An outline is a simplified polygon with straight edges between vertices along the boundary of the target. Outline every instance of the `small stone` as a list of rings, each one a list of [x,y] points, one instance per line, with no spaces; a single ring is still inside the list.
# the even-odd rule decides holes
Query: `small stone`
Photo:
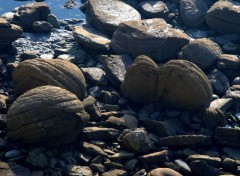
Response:
[[[221,111],[225,112],[232,106],[233,102],[232,98],[219,98],[221,99],[217,99],[211,102],[210,107],[210,108],[217,109],[221,110]]]
[[[221,54],[217,63],[217,67],[220,69],[238,69],[240,66],[240,60],[237,55],[223,54],[222,55]]]
[[[102,176],[127,176],[128,175],[127,171],[124,170],[114,169],[112,170],[111,170],[102,174]]]
[[[124,168],[129,171],[133,171],[135,169],[136,165],[138,162],[138,160],[136,159],[130,159],[132,160],[128,160],[124,165]]]
[[[90,120],[99,120],[101,116],[101,112],[99,107],[98,106],[95,98],[91,96],[89,96],[83,100],[83,104],[84,108],[86,111],[90,116]]]
[[[102,69],[95,67],[92,67],[88,68],[83,68],[81,69],[86,77],[87,78],[95,85],[98,86],[106,86],[108,82],[107,83],[107,78],[105,73]]]
[[[234,160],[230,158],[225,158],[222,163],[222,166],[224,170],[225,171],[233,173],[236,171],[237,165],[235,161],[236,160]]]
[[[214,167],[215,167],[219,168],[221,165],[221,159],[218,157],[211,157],[207,155],[192,155],[187,158],[187,162],[191,163],[191,162],[199,160],[204,161],[208,164]]]
[[[44,153],[43,154],[40,150],[36,149],[32,151],[28,154],[28,155],[26,159],[26,161],[30,164],[35,167],[43,168],[47,167],[48,164],[48,160]]]
[[[12,162],[8,163],[0,162],[0,175],[3,176],[32,176],[31,171],[30,173],[29,169],[25,168],[22,166]]]
[[[147,154],[139,157],[139,160],[147,163],[148,164],[160,165],[167,161],[168,161],[168,152],[167,150],[163,150],[163,151],[152,153]]]
[[[81,145],[83,150],[86,154],[95,156],[100,155],[106,157],[108,156],[101,148],[93,144],[85,142],[84,141]]]
[[[93,174],[90,168],[86,166],[69,165],[68,165],[66,167],[67,175],[70,176],[93,176]]]
[[[23,61],[29,59],[33,59],[38,58],[37,54],[39,53],[36,51],[24,51],[20,56],[20,57]]]
[[[120,131],[112,128],[93,127],[86,127],[81,131],[83,131],[82,134],[83,138],[89,140],[104,140],[117,139],[120,135]]]
[[[188,175],[191,174],[191,170],[187,163],[184,161],[180,159],[178,159],[174,161],[175,165],[179,168],[179,171],[183,173]]]
[[[229,157],[235,160],[240,160],[240,149],[236,148],[224,147],[223,149],[223,153]]]
[[[218,109],[208,108],[204,110],[203,115],[203,122],[205,127],[209,129],[214,129],[219,126],[220,126],[224,127],[226,124],[226,117],[222,111]]]
[[[13,150],[9,151],[5,153],[5,157],[6,159],[10,159],[18,157],[22,154],[21,153],[19,150]]]
[[[109,159],[115,161],[119,161],[131,159],[134,157],[134,153],[130,153],[125,151],[121,151],[120,153],[116,153],[113,155],[109,156]]]

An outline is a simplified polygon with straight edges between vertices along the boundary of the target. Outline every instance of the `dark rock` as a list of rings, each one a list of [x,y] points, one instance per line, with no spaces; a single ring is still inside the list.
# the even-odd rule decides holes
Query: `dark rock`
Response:
[[[20,56],[20,57],[22,60],[22,61],[30,59],[34,59],[38,57],[37,54],[39,53],[36,51],[24,51]]]
[[[224,171],[229,171],[227,172],[235,173],[235,172],[237,168],[237,163],[235,162],[236,161],[230,158],[225,158],[222,163],[222,168],[223,166]]]
[[[236,148],[224,147],[223,150],[223,154],[224,154],[231,158],[235,160],[240,160],[240,149]]]
[[[83,128],[83,130],[82,135],[84,139],[91,140],[106,140],[117,139],[120,135],[120,131],[112,128],[93,127],[87,127]]]
[[[190,163],[192,163],[194,161],[199,161],[197,160],[204,161],[207,163],[207,164],[212,166],[215,167],[219,168],[221,165],[221,159],[218,157],[211,157],[207,155],[192,155],[188,157],[186,161]]]
[[[220,55],[217,65],[218,68],[221,69],[238,69],[240,66],[240,61],[237,55],[223,54],[221,55]]]
[[[51,31],[53,27],[51,24],[45,21],[35,21],[32,26],[33,30],[37,33],[46,33],[51,32]]]
[[[29,153],[26,159],[26,162],[35,167],[42,168],[42,169],[48,166],[48,160],[45,154],[40,151],[41,150],[36,149],[30,152]]]
[[[108,82],[107,83],[107,78],[105,73],[102,69],[95,67],[91,67],[87,68],[81,68],[81,69],[86,77],[87,78],[95,85],[100,86],[106,86]]]
[[[108,156],[107,153],[106,153],[99,147],[93,144],[85,142],[84,141],[81,145],[82,148],[85,153],[89,155],[95,156],[100,155],[106,157]]]
[[[67,175],[70,176],[79,176],[77,175],[86,176],[93,176],[93,174],[90,168],[86,166],[69,165],[68,165],[66,167]]]
[[[57,18],[54,14],[49,14],[47,17],[47,22],[52,25],[53,28],[60,29],[60,25]]]
[[[99,119],[101,116],[101,112],[98,106],[95,98],[91,96],[88,96],[87,98],[83,100],[83,102],[84,108],[89,115],[90,115],[90,119],[93,120],[99,120]]]
[[[223,127],[217,127],[215,130],[215,134],[214,138],[217,144],[222,146],[239,147],[240,147],[240,129],[227,128]]]
[[[190,175],[191,174],[191,170],[187,163],[184,161],[180,159],[178,159],[174,161],[175,165],[178,167],[180,172],[185,174]]]
[[[32,176],[31,172],[28,169],[24,168],[24,167],[12,162],[10,163],[8,163],[0,162],[0,175],[5,176]]]
[[[203,122],[205,127],[209,129],[214,129],[219,126],[225,127],[223,126],[225,126],[227,121],[226,117],[222,111],[218,109],[210,108],[208,108],[204,110],[203,115]]]

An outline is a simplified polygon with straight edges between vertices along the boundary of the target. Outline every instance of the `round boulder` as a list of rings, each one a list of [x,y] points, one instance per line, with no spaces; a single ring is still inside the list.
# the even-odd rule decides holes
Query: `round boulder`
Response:
[[[47,144],[52,146],[56,146],[66,144],[72,142],[76,140],[79,134],[84,123],[89,120],[89,115],[85,111],[82,103],[77,97],[77,96],[66,90],[59,87],[49,86],[41,86],[26,92],[19,97],[17,99],[12,105],[9,110],[7,115],[8,119],[8,139],[12,141],[17,141],[23,143],[42,143]]]
[[[68,61],[57,59],[32,59],[21,62],[14,70],[12,74],[12,78],[14,85],[17,94],[21,94],[33,88],[46,85],[50,85],[64,88],[64,89],[68,90],[78,96],[82,100],[84,99],[86,92],[86,82],[81,70],[75,65]]]
[[[156,169],[155,169],[149,172],[147,176],[182,176],[181,174],[169,168],[158,168]]]

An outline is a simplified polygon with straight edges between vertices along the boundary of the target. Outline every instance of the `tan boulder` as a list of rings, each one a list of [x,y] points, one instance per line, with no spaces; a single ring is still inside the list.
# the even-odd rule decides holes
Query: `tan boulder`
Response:
[[[153,169],[153,170],[149,172],[147,176],[182,176],[181,174],[177,172],[172,169],[168,168],[156,168],[158,169]]]

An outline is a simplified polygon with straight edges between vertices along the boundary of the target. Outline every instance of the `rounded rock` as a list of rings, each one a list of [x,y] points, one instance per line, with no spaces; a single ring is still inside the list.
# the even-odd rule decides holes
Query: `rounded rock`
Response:
[[[181,174],[169,168],[158,168],[156,169],[155,169],[149,172],[147,176],[182,176]]]

